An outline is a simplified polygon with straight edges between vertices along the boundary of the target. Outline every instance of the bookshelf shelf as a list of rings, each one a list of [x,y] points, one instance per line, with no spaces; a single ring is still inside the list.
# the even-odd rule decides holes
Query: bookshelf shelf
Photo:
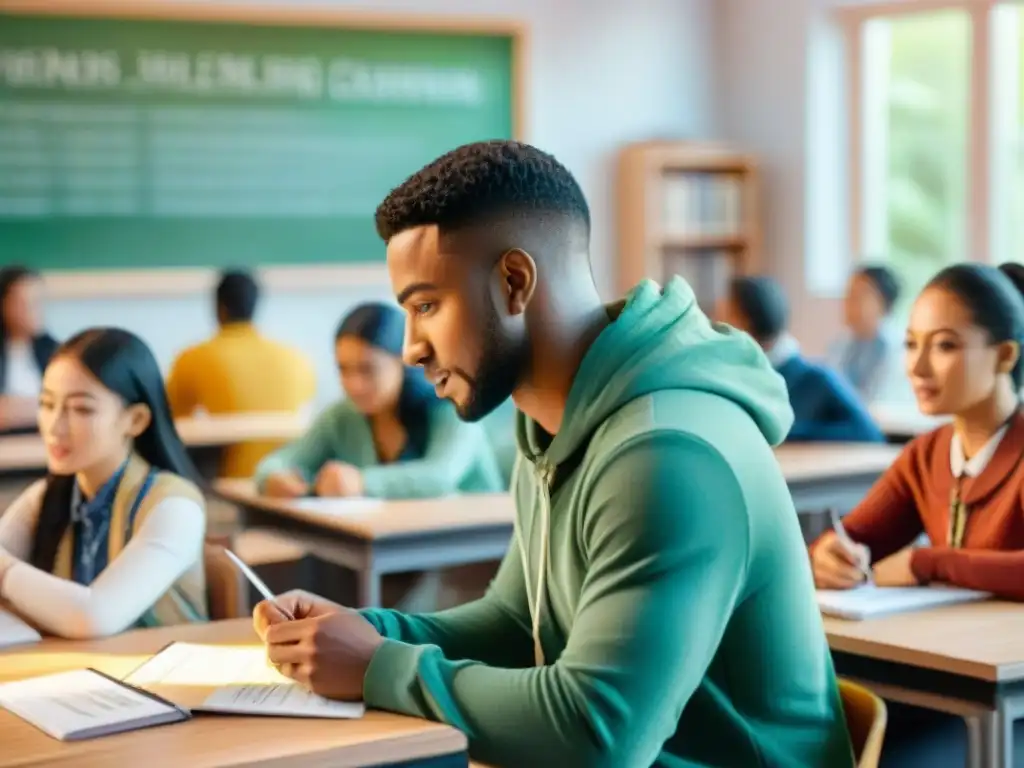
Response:
[[[760,268],[761,237],[758,165],[753,157],[722,144],[684,141],[631,143],[622,150],[619,159],[617,184],[618,204],[619,288],[626,291],[645,277],[663,282],[676,273],[689,281],[706,310],[718,297],[731,275],[756,273]]]

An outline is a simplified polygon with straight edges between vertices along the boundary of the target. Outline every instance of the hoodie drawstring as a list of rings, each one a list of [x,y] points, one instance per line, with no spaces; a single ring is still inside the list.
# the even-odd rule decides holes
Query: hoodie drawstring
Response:
[[[554,468],[542,462],[536,466],[537,481],[534,499],[539,502],[541,529],[540,553],[535,588],[532,595],[528,575],[529,561],[527,548],[523,538],[522,527],[516,524],[516,537],[524,572],[524,580],[529,611],[531,616],[535,661],[536,666],[543,666],[545,662],[540,636],[540,626],[541,602],[545,593],[546,568],[548,557],[550,502],[549,488]],[[512,478],[517,478],[521,457],[517,456]]]

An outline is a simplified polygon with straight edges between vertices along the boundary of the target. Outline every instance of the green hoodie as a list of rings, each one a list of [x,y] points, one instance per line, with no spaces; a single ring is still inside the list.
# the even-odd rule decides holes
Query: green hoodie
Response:
[[[367,705],[449,723],[466,732],[474,758],[506,766],[625,768],[702,766],[852,768],[853,758],[797,517],[771,446],[783,440],[793,420],[784,384],[749,336],[709,323],[686,284],[677,278],[663,291],[648,281],[635,288],[584,357],[568,398],[561,428],[545,447],[539,427],[520,414],[516,425],[520,459],[512,486],[517,506],[516,543],[511,547],[484,599],[436,614],[413,617],[382,609],[362,612],[387,639],[375,654],[363,683]]]

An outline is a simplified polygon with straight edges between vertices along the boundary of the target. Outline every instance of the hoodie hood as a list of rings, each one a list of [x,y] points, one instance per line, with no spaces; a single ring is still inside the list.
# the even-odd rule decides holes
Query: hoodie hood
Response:
[[[684,389],[715,394],[737,403],[750,415],[767,441],[773,446],[782,443],[794,420],[784,379],[775,372],[762,350],[751,337],[728,326],[711,322],[698,306],[692,290],[681,278],[675,277],[663,289],[649,279],[639,283],[622,302],[608,308],[612,321],[587,350],[570,390],[561,428],[543,454],[548,464],[557,466],[571,456],[611,414],[632,400],[661,390]],[[536,426],[521,412],[517,418],[517,443],[525,458],[535,462],[543,455],[532,438]]]

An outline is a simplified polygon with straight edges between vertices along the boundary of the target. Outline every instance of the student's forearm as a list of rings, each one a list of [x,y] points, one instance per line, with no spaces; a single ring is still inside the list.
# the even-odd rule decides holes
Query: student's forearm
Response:
[[[911,566],[914,574],[922,583],[941,582],[965,588],[990,592],[1001,598],[1017,601],[1024,601],[1024,550],[1008,551],[984,551],[957,549],[942,547],[916,549],[912,555]]]

